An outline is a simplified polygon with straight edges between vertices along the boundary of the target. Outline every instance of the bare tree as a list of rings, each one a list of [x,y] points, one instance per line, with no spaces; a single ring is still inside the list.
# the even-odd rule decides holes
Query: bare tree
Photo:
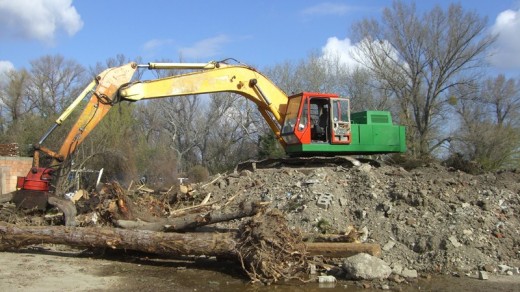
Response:
[[[24,114],[32,110],[32,104],[28,97],[28,88],[30,77],[29,73],[24,68],[19,70],[12,70],[5,73],[5,79],[0,87],[0,100],[10,121],[16,121]]]
[[[31,61],[31,77],[30,96],[38,111],[43,117],[50,117],[62,111],[69,103],[73,99],[80,93],[86,83],[85,68],[74,60],[66,60],[63,56],[59,55],[52,56],[48,55]]]
[[[461,121],[452,145],[452,151],[463,154],[467,159],[476,161],[487,170],[495,170],[501,168],[518,166],[520,151],[520,126],[518,122],[518,116],[520,112],[520,85],[512,79],[506,79],[502,74],[494,78],[489,78],[481,82],[476,82],[472,84],[461,84],[451,89],[451,102]]]
[[[481,93],[482,102],[489,107],[494,117],[494,119],[499,126],[505,126],[509,125],[519,127],[520,125],[519,117],[520,113],[520,82],[513,79],[506,79],[505,75],[500,74],[495,78],[489,78],[485,81],[485,85]]]
[[[230,93],[219,93],[212,96],[207,116],[210,127],[208,128],[203,140],[201,151],[203,155],[204,163],[210,171],[214,172],[227,170],[233,167],[238,163],[256,157],[256,142],[258,139],[259,131],[266,122],[263,119],[259,114],[256,105],[241,96]]]
[[[476,69],[482,67],[485,54],[495,40],[494,36],[486,35],[486,19],[481,17],[474,12],[465,12],[459,4],[451,4],[446,11],[438,6],[420,16],[413,5],[400,1],[394,1],[392,7],[384,10],[382,20],[366,19],[353,25],[356,39],[360,43],[358,59],[396,96],[401,109],[401,122],[408,126],[410,149],[415,155],[430,155],[434,141],[439,139],[439,133],[435,132],[435,123],[440,117],[446,102],[448,89],[461,82],[466,83],[475,79],[478,73]],[[455,79],[463,74],[467,79]]]
[[[183,163],[187,161],[191,161],[191,163],[198,164],[195,162],[200,162],[200,153],[197,153],[197,147],[200,141],[200,136],[205,126],[201,120],[203,113],[200,103],[201,96],[188,96],[190,97],[170,98],[162,99],[149,104],[156,109],[155,114],[159,115],[164,118],[163,129],[167,132],[170,139],[170,148],[176,152],[178,161],[177,168],[179,172],[187,171],[187,167]]]
[[[352,100],[351,106],[354,111],[369,110],[391,110],[396,112],[395,106],[393,106],[392,99],[393,94],[390,92],[376,80],[368,69],[360,67],[357,67],[348,72],[345,80],[345,84],[347,88],[348,95]]]

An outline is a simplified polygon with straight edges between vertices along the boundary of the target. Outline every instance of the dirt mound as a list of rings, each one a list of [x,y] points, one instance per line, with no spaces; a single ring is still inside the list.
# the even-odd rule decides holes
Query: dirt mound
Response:
[[[271,201],[271,207],[283,211],[290,227],[301,229],[305,233],[343,233],[352,226],[366,233],[360,238],[366,242],[379,243],[383,246],[383,259],[393,266],[401,266],[425,272],[451,273],[472,271],[501,265],[520,266],[520,173],[512,171],[474,175],[452,170],[433,163],[408,171],[400,167],[388,166],[374,167],[367,164],[352,168],[332,167],[301,169],[294,168],[260,169],[253,172],[247,171],[223,177],[204,189],[201,195],[211,194],[213,200],[219,201],[238,194],[252,200]]]

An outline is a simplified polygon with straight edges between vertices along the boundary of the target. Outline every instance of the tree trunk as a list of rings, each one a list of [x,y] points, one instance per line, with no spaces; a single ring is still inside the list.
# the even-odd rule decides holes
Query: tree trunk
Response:
[[[191,255],[224,256],[228,257],[235,256],[236,233],[167,233],[139,230],[141,231],[128,230],[113,228],[96,228],[53,226],[17,226],[5,223],[0,223],[0,251],[35,244],[62,244],[79,247],[91,247],[121,249],[139,251],[168,256]]]

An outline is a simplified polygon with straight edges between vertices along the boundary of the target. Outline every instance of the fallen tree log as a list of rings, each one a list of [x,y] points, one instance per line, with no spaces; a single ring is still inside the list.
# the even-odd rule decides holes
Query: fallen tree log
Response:
[[[140,230],[129,230],[113,228],[79,227],[51,226],[17,226],[5,223],[0,223],[0,250],[6,250],[36,244],[62,244],[77,247],[90,247],[119,249],[139,251],[168,256],[191,255],[225,256],[225,257],[234,256],[236,241],[236,233],[169,233]]]
[[[169,232],[174,231],[184,231],[207,225],[246,217],[250,217],[265,209],[265,206],[269,203],[261,202],[243,202],[240,204],[232,205],[228,205],[218,209],[213,209],[208,212],[188,214],[180,217],[170,218],[164,219],[158,222],[131,221],[129,220],[116,220],[115,222],[117,226],[127,229],[134,229],[154,231],[165,231]]]

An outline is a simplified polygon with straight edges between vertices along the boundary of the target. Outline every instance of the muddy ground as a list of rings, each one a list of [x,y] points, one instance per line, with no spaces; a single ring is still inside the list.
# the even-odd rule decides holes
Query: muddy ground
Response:
[[[382,244],[383,249],[382,259],[392,267],[400,267],[417,271],[420,277],[399,283],[389,282],[377,282],[362,283],[343,280],[341,273],[335,275],[339,281],[334,287],[343,291],[363,287],[399,289],[426,290],[466,290],[471,287],[477,290],[520,291],[520,275],[515,273],[520,265],[520,171],[510,171],[472,175],[433,163],[407,170],[398,166],[363,164],[357,167],[344,167],[340,166],[260,169],[213,177],[211,181],[193,186],[195,191],[190,193],[191,204],[195,204],[210,194],[213,202],[224,201],[235,195],[250,200],[271,202],[269,206],[283,211],[291,227],[306,233],[342,233],[353,228],[358,230],[360,241]],[[67,247],[46,245],[41,247],[25,249],[20,253],[5,252],[0,254],[0,290],[56,291],[65,289],[88,291],[129,290],[180,290],[241,291],[249,287],[247,278],[236,265],[220,263],[208,258],[158,259],[132,254],[107,255],[97,251],[71,249]],[[490,280],[477,280],[477,273],[482,270],[489,271]],[[298,284],[282,284],[279,289],[304,289]],[[237,220],[217,227],[237,227],[241,220]],[[4,216],[13,210],[5,204],[0,211]],[[305,289],[319,289],[318,284],[306,284]]]

